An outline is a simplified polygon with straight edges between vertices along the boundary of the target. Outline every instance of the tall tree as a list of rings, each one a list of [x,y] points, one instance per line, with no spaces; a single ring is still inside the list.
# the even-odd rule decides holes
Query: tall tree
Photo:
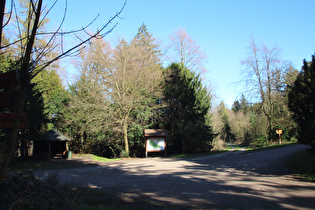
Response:
[[[239,100],[237,100],[233,102],[232,109],[235,113],[239,112],[241,110],[241,106],[239,102]]]
[[[222,129],[220,133],[221,133],[221,138],[225,141],[223,142],[228,142],[233,139],[233,136],[231,132],[231,128],[230,123],[228,111],[223,101],[221,101],[218,111],[222,121],[223,125]]]
[[[126,153],[129,154],[129,149],[128,130],[134,117],[133,114],[142,112],[145,113],[149,113],[144,111],[148,108],[153,108],[157,100],[160,96],[159,86],[162,72],[160,66],[158,57],[150,46],[153,42],[150,42],[150,35],[141,34],[142,38],[140,40],[135,39],[128,45],[121,43],[123,45],[118,46],[115,55],[115,76],[116,78],[113,84],[113,89],[112,96],[114,100],[115,110],[116,114],[112,116],[117,116],[116,121],[118,121],[122,128]]]
[[[258,46],[252,38],[251,44],[249,48],[250,51],[247,59],[242,60],[242,63],[245,68],[243,72],[245,81],[247,86],[247,91],[258,98],[260,102],[260,106],[261,110],[268,120],[269,128],[269,140],[271,139],[275,116],[274,115],[275,103],[277,90],[276,88],[279,81],[275,75],[283,75],[281,74],[285,69],[284,61],[283,63],[280,59],[278,47],[268,48],[264,43],[262,46]]]
[[[65,48],[61,47],[61,52],[58,53],[51,58],[44,61],[43,57],[53,48],[57,46],[56,42],[57,38],[66,34],[69,35],[77,36],[78,31],[69,31],[64,33],[60,32],[64,19],[63,20],[58,29],[50,33],[44,33],[50,35],[49,40],[45,46],[38,51],[35,47],[35,41],[44,34],[39,33],[40,28],[45,21],[47,15],[53,6],[45,12],[43,9],[43,0],[29,0],[28,4],[27,21],[27,30],[24,34],[20,29],[21,22],[16,17],[17,23],[15,26],[18,32],[19,36],[14,38],[7,46],[1,46],[2,49],[15,45],[19,45],[21,52],[16,59],[20,61],[18,79],[19,83],[18,88],[17,104],[15,109],[16,115],[10,136],[10,140],[8,143],[5,153],[0,154],[0,181],[2,181],[13,153],[17,138],[18,126],[20,121],[24,106],[27,88],[29,85],[31,80],[44,69],[58,60],[72,53],[94,38],[104,35],[112,31],[115,26],[108,30],[109,24],[113,22],[123,10],[125,3],[121,10],[108,21],[96,32],[88,35],[88,37],[82,37],[75,45],[69,45],[69,48]],[[11,16],[18,17],[24,15],[17,10],[12,10],[11,13],[16,13]],[[85,31],[88,26],[82,28],[80,31]],[[3,23],[0,27],[3,28]]]
[[[233,136],[233,140],[240,144],[249,144],[251,139],[251,127],[250,116],[249,114],[242,111],[236,111],[238,112],[233,111],[228,113],[229,119],[228,117],[229,123],[231,136]]]
[[[133,123],[137,123],[143,119],[147,119],[152,113],[157,103],[157,99],[161,97],[160,82],[162,71],[159,61],[159,56],[156,52],[158,47],[154,44],[152,36],[147,30],[143,25],[139,30],[135,38],[129,43],[122,39],[116,48],[112,49],[109,43],[99,40],[93,43],[91,47],[86,50],[81,58],[81,69],[85,70],[84,73],[88,79],[86,85],[89,91],[88,96],[75,101],[80,106],[84,106],[91,114],[89,118],[94,128],[109,130],[113,130],[122,134],[126,154],[129,154],[129,147],[128,130]]]
[[[289,89],[289,106],[290,110],[294,113],[293,118],[296,122],[298,126],[298,132],[299,142],[310,145],[315,149],[315,55],[312,55],[312,61],[308,63],[305,59],[302,69],[293,85]]]
[[[62,116],[68,101],[68,97],[67,92],[63,86],[61,80],[59,76],[54,68],[47,68],[38,74],[38,76],[32,81],[37,84],[35,88],[43,93],[44,105],[45,112],[48,116],[50,121],[47,129],[59,129],[63,121],[63,117]]]
[[[162,112],[164,119],[163,121],[164,127],[170,131],[169,141],[169,146],[172,152],[189,153],[203,151],[209,151],[212,139],[212,129],[210,125],[210,118],[209,111],[211,107],[211,96],[207,89],[202,84],[199,76],[184,67],[180,64],[171,64],[166,70],[165,89],[164,91],[165,97],[163,101],[166,107]]]
[[[202,72],[205,71],[204,64],[206,56],[205,52],[201,50],[199,45],[189,36],[185,30],[185,29],[178,27],[171,36],[171,48],[170,46],[171,52],[171,61],[176,63],[177,62],[182,63],[180,64],[194,71]]]
[[[243,111],[245,113],[247,113],[249,108],[249,103],[245,97],[244,94],[241,94],[241,98],[238,100],[234,101],[233,106],[232,104],[232,109],[234,112]]]

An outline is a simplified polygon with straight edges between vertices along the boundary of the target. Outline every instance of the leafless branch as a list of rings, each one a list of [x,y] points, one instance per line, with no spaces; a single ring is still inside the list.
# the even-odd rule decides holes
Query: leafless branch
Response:
[[[6,22],[6,23],[3,24],[2,27],[3,28],[7,26],[11,19],[13,12],[13,0],[11,0],[11,6],[10,11],[6,14],[9,14],[9,16]]]
[[[31,79],[33,78],[44,69],[54,62],[66,56],[72,52],[79,48],[91,40],[98,37],[99,35],[103,36],[103,37],[112,32],[115,27],[116,27],[118,23],[117,23],[109,30],[103,33],[102,33],[122,12],[125,7],[126,3],[126,1],[125,1],[122,7],[106,24],[101,27],[101,29],[96,32],[92,35],[86,39],[82,41],[78,44],[74,46],[66,51],[57,56],[45,64],[35,72],[32,74]],[[71,33],[73,33],[72,31]]]
[[[14,1],[12,1],[14,10],[15,12],[17,22],[17,26],[19,35],[19,37],[22,37],[22,34],[20,25],[17,13],[16,5],[15,7]],[[21,43],[20,47],[21,49],[21,53],[23,50],[23,48],[22,39],[18,40],[16,43],[20,42]]]
[[[52,40],[54,40],[56,36],[56,34],[60,31],[63,24],[65,20],[67,12],[67,0],[65,4],[65,9],[63,17],[61,23],[60,23],[58,28],[55,32],[51,37],[44,48],[43,47],[42,53],[39,53],[39,56],[43,53],[46,48],[51,44]],[[56,4],[57,0],[56,0],[53,5],[46,14],[44,18],[46,17],[46,16],[55,4]],[[44,20],[43,18],[41,22]]]
[[[56,4],[58,1],[59,0],[55,0],[55,1],[45,14],[42,18],[42,20],[39,25],[42,25],[43,21],[45,20],[47,16]],[[67,9],[67,0],[66,0],[65,5],[66,5],[65,8],[64,16],[62,22],[64,21],[65,16]],[[62,25],[61,23],[60,25]]]

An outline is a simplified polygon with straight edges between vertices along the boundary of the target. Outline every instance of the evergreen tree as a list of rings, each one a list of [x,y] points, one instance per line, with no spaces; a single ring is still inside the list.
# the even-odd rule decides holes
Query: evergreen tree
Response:
[[[299,142],[310,145],[315,149],[315,55],[312,56],[312,61],[308,63],[305,59],[302,69],[293,85],[288,89],[290,89],[289,94],[289,106],[290,110],[294,113],[292,118],[297,122],[298,130]]]
[[[234,111],[236,113],[240,111],[241,110],[241,106],[238,100],[234,101],[234,102],[232,106],[232,111]]]
[[[249,107],[250,107],[249,103],[245,97],[244,94],[242,94],[240,100],[239,104],[240,102],[240,108],[245,114],[249,111]]]
[[[245,113],[247,113],[249,109],[249,103],[246,99],[244,95],[245,94],[242,94],[240,99],[235,101],[234,102],[232,106],[232,109],[235,113],[242,110]]]
[[[166,69],[165,89],[164,93],[165,97],[163,101],[166,105],[166,107],[163,111],[164,122],[165,128],[169,130],[169,140],[168,142],[171,152],[184,153],[190,153],[204,151],[209,151],[212,138],[212,129],[210,125],[210,120],[209,111],[211,107],[211,97],[208,91],[201,83],[199,75],[196,75],[188,69],[179,64],[173,64]]]
[[[219,110],[218,111],[221,117],[222,123],[223,123],[223,127],[221,133],[222,138],[224,141],[225,142],[230,142],[228,141],[232,140],[233,136],[231,132],[231,128],[229,122],[229,117],[228,112],[223,101],[222,100],[219,106]]]
[[[42,92],[44,101],[45,113],[49,118],[48,130],[51,129],[55,129],[59,130],[63,126],[64,120],[63,114],[65,110],[65,106],[68,104],[69,98],[67,92],[63,86],[60,78],[55,69],[56,68],[47,68],[38,74],[33,80],[36,84],[37,89]]]
[[[18,136],[18,140],[19,144],[15,149],[15,153],[19,154],[23,157],[29,156],[28,151],[30,144],[30,142],[38,137],[38,134],[45,132],[45,126],[48,121],[48,119],[44,109],[43,94],[37,83],[31,83],[28,87],[26,93],[25,105],[23,112],[27,114],[27,128],[21,128]],[[18,70],[19,66],[19,61],[14,61],[10,55],[6,54],[1,54],[0,63],[1,68],[0,73],[4,73],[9,71]],[[4,135],[8,133],[9,129],[0,128],[0,138],[2,142],[0,145],[0,150],[3,150],[5,148],[3,142],[8,141]],[[0,108],[0,112],[14,112],[14,107],[9,107],[7,108]],[[16,86],[9,89],[15,91],[14,93],[16,94]]]
[[[36,83],[31,83],[27,90],[27,94],[26,96],[24,109],[27,114],[27,128],[20,130],[20,134],[19,138],[20,144],[20,153],[22,157],[26,157],[30,154],[28,153],[30,146],[30,142],[39,138],[41,133],[42,135],[46,130],[46,126],[49,121],[47,113],[45,111],[45,106],[43,94],[42,90],[38,88]]]

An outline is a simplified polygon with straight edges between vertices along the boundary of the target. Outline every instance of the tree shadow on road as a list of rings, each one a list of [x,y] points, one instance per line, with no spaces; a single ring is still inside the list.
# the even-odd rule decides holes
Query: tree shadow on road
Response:
[[[111,199],[124,202],[127,208],[148,209],[160,209],[164,208],[171,209],[188,209],[192,208],[203,209],[282,209],[291,208],[298,209],[313,208],[315,201],[315,183],[310,183],[300,182],[284,175],[277,170],[265,170],[270,168],[270,164],[259,164],[251,160],[255,158],[260,158],[263,154],[251,153],[245,154],[229,153],[224,157],[213,157],[174,159],[157,159],[151,164],[144,164],[140,161],[135,163],[131,161],[119,162],[88,167],[81,170],[76,168],[71,170],[64,169],[58,171],[61,181],[98,190],[104,192],[104,199]],[[156,162],[162,166],[159,171],[154,170]],[[174,168],[166,168],[173,166],[169,163],[174,164]],[[266,157],[266,161],[270,160]],[[280,157],[279,161],[283,161]]]

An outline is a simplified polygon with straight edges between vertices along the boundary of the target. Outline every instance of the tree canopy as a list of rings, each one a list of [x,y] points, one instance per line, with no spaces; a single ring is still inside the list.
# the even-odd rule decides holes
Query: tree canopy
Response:
[[[289,88],[289,106],[290,110],[294,113],[293,118],[296,122],[298,126],[298,132],[299,142],[310,145],[314,148],[315,146],[315,55],[312,55],[312,61],[308,62],[304,59],[304,64],[301,71],[298,75],[294,83]]]
[[[209,151],[212,139],[212,128],[211,128],[209,111],[211,107],[211,96],[209,92],[202,84],[199,75],[197,75],[182,65],[173,63],[166,69],[165,74],[166,75],[165,80],[164,97],[163,102],[166,106],[163,112],[163,126],[170,131],[170,139],[169,145],[173,151],[184,153],[187,153],[203,151]]]

